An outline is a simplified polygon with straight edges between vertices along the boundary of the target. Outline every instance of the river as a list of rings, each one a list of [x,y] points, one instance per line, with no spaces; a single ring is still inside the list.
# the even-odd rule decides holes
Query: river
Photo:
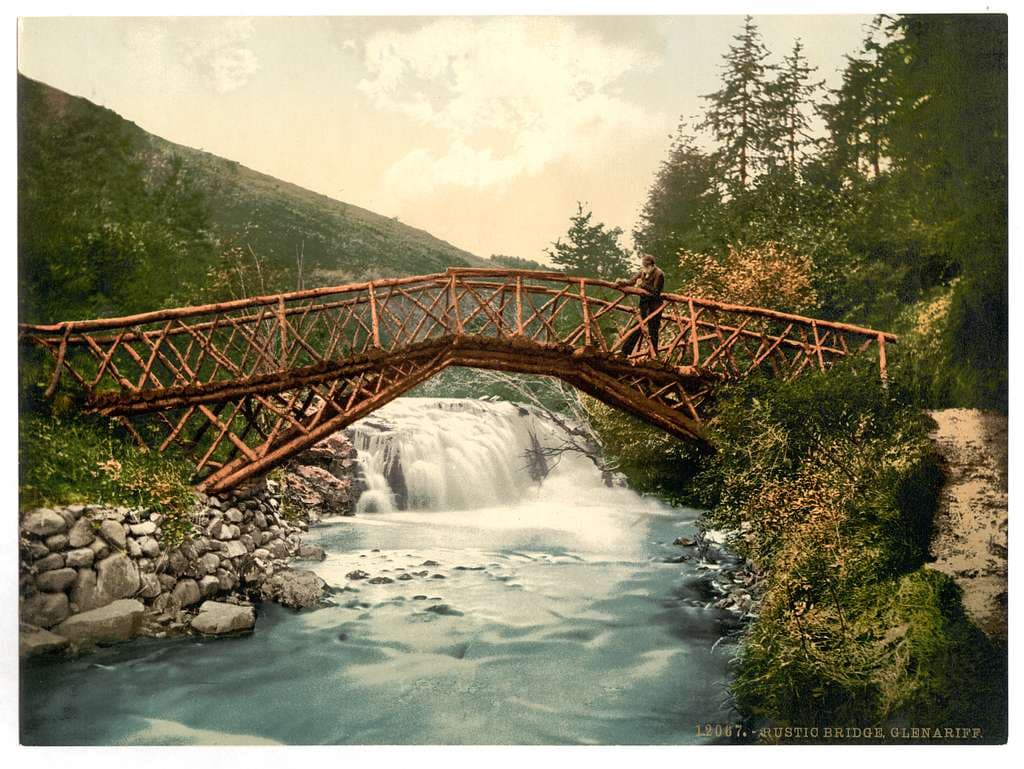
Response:
[[[565,439],[557,427],[521,407],[502,402],[408,398],[395,401],[351,428],[369,486],[356,517],[330,519],[311,529],[307,540],[325,547],[326,561],[303,565],[313,569],[332,586],[331,606],[301,613],[262,603],[254,634],[227,638],[143,639],[71,659],[31,662],[22,672],[22,742],[28,744],[683,744],[705,741],[696,724],[732,721],[728,665],[736,647],[726,637],[737,627],[731,614],[714,608],[696,561],[668,562],[687,551],[671,543],[677,536],[694,536],[699,511],[672,507],[623,487],[608,487],[586,456],[564,453],[541,484],[533,481],[524,454],[530,445],[559,446]]]

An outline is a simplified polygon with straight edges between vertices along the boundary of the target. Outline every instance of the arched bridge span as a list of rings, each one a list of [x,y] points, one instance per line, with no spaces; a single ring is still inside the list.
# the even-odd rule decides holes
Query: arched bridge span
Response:
[[[764,367],[787,379],[808,370],[824,370],[838,358],[867,353],[876,358],[882,378],[886,373],[886,344],[896,341],[890,334],[856,326],[666,293],[660,309],[661,332],[657,351],[633,295],[641,291],[601,280],[525,270],[451,269],[444,273],[378,280],[121,317],[19,327],[22,342],[46,348],[54,365],[48,396],[62,385],[84,391],[84,408],[115,418],[142,444],[162,452],[173,446],[193,455],[201,489],[222,491],[269,469],[453,365],[559,377],[591,395],[683,439],[702,441],[703,408],[715,388]]]

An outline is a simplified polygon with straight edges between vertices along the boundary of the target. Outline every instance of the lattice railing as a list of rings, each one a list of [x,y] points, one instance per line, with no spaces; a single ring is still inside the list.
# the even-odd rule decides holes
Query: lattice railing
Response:
[[[700,407],[714,385],[766,368],[787,379],[807,370],[824,370],[838,358],[870,352],[876,357],[880,375],[886,377],[886,344],[896,340],[892,335],[856,326],[671,294],[662,294],[660,340],[656,351],[634,296],[642,292],[606,281],[533,271],[452,268],[446,273],[351,284],[201,306],[156,311],[128,317],[20,326],[21,341],[46,348],[55,363],[48,395],[66,379],[84,390],[88,408],[117,417],[139,440],[162,451],[172,444],[186,447],[197,459],[197,469],[213,487],[272,465],[328,431],[336,430],[448,365],[475,365],[556,375],[682,436],[699,435]]]

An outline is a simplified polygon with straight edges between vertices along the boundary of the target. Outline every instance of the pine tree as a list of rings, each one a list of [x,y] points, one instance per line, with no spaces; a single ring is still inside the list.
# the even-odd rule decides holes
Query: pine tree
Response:
[[[710,129],[712,136],[720,144],[717,154],[721,168],[728,177],[732,191],[746,191],[751,178],[763,167],[769,119],[765,77],[770,68],[765,62],[769,54],[751,17],[746,16],[742,33],[733,37],[737,44],[731,45],[724,57],[723,87],[714,93],[702,96],[709,104],[699,128]]]
[[[618,243],[623,231],[618,227],[607,230],[603,223],[591,224],[593,211],[584,211],[583,203],[577,203],[577,214],[569,218],[571,223],[564,242],[561,237],[552,243],[553,248],[545,249],[555,264],[572,274],[605,279],[613,279],[625,276],[630,270],[629,251]]]
[[[810,80],[817,67],[809,66],[803,52],[802,41],[797,37],[790,55],[784,58],[783,63],[778,69],[776,79],[767,86],[769,124],[765,136],[767,150],[773,165],[785,167],[789,173],[795,175],[806,153],[806,149],[814,143],[808,116],[814,106],[818,92],[824,82]]]

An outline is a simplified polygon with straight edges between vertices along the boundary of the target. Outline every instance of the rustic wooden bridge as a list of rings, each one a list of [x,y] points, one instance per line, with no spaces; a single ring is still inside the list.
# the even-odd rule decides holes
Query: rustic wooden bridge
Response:
[[[605,402],[681,438],[700,442],[706,401],[716,388],[761,368],[788,379],[809,370],[824,370],[841,357],[869,353],[876,357],[881,378],[886,377],[886,344],[896,341],[893,335],[856,326],[666,293],[662,295],[660,340],[657,351],[633,295],[641,291],[602,280],[523,270],[451,269],[444,273],[371,281],[121,317],[19,327],[21,343],[40,346],[52,356],[53,370],[46,396],[62,388],[82,394],[84,409],[116,418],[141,444],[162,452],[174,446],[194,456],[200,489],[222,491],[269,469],[402,394],[450,365],[554,376]]]

